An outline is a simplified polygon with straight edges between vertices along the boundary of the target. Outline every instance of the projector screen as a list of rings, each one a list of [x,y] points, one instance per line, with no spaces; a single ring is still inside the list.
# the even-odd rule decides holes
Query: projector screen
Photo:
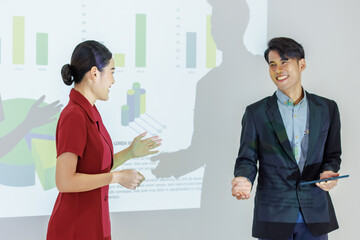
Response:
[[[108,0],[99,6],[99,1],[50,1],[7,1],[2,4],[0,12],[1,67],[5,77],[1,85],[0,138],[5,147],[1,149],[0,164],[0,191],[8,196],[0,206],[0,217],[11,217],[49,215],[58,192],[55,183],[55,167],[56,163],[55,132],[59,112],[50,104],[58,99],[63,106],[67,105],[70,88],[63,84],[60,75],[61,66],[69,62],[73,48],[81,41],[92,39],[102,42],[112,51],[115,62],[115,84],[111,89],[109,102],[96,102],[106,127],[112,137],[115,153],[129,146],[134,137],[146,131],[149,136],[158,135],[164,140],[160,150],[169,153],[190,147],[194,129],[193,125],[196,83],[210,71],[222,63],[222,52],[217,49],[211,33],[212,6],[206,1],[180,1],[175,4],[169,0],[157,1],[155,5],[150,1],[128,1]],[[120,185],[111,185],[109,191],[110,212],[195,208],[200,208],[202,184],[206,163],[188,167],[179,165],[175,172],[161,166],[167,165],[159,160],[165,155],[160,153],[159,157],[145,157],[128,161],[119,168],[132,168],[142,173],[146,178],[142,185],[134,191],[126,189]],[[250,51],[257,54],[262,52],[266,44],[267,4],[255,4],[249,0],[253,15],[252,20],[244,39]]]

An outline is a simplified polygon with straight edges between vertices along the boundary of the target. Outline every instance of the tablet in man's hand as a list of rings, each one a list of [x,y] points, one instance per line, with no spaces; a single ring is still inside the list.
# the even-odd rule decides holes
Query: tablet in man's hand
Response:
[[[304,182],[302,182],[298,185],[305,185],[312,184],[320,182],[328,181],[333,180],[344,178],[346,178],[350,176],[348,175],[340,175],[342,176],[327,178],[319,180],[310,181]]]

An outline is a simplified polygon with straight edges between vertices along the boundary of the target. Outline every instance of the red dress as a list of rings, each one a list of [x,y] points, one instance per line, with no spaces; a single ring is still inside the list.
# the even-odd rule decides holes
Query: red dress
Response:
[[[70,101],[61,114],[58,122],[56,134],[56,139],[57,157],[63,153],[70,152],[78,155],[78,160],[76,172],[89,174],[109,173],[112,167],[113,151],[112,141],[103,123],[100,115],[95,106],[93,107],[84,96],[77,91],[72,89],[70,93]],[[53,211],[48,224],[47,240],[111,240],[110,222],[108,202],[108,185],[100,188],[85,192],[65,193],[60,192],[55,203]]]

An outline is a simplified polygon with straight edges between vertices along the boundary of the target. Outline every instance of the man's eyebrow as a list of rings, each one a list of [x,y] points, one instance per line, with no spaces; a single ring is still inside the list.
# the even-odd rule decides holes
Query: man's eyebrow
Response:
[[[290,59],[286,58],[282,58],[279,60],[273,60],[268,63],[274,63],[282,61],[287,61]]]

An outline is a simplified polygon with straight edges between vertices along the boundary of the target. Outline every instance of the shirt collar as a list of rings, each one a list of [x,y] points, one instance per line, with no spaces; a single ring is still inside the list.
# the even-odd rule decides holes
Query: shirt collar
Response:
[[[93,107],[90,103],[81,93],[74,89],[72,89],[69,95],[70,99],[70,101],[72,101],[78,105],[85,110],[85,111],[93,123],[94,122],[101,121],[101,118],[99,113],[95,105]]]
[[[278,100],[281,104],[293,107],[293,102],[288,96],[284,94],[281,90],[277,89],[276,94]],[[296,105],[302,105],[302,104],[307,102],[307,98],[305,90],[302,88],[304,98]]]

